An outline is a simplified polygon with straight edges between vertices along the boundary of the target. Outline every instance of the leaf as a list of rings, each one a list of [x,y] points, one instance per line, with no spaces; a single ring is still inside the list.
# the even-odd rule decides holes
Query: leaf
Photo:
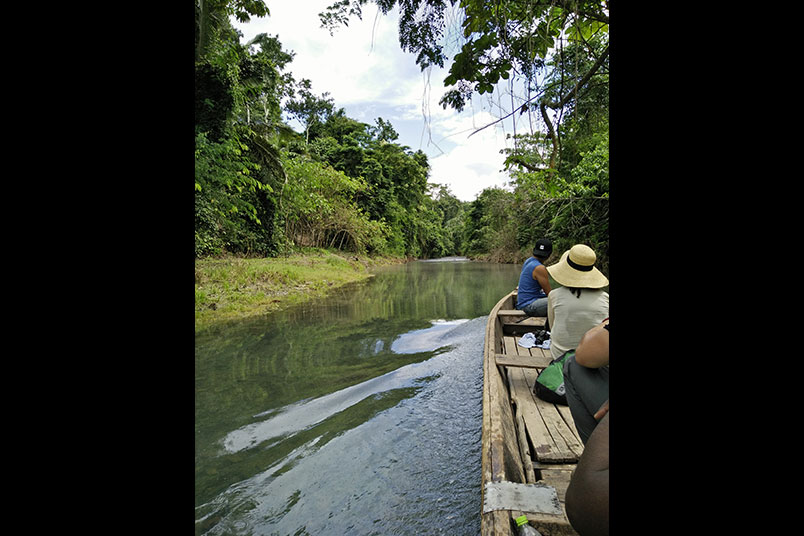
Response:
[[[487,82],[480,82],[477,87],[477,89],[480,94],[491,93],[493,92],[493,85]]]

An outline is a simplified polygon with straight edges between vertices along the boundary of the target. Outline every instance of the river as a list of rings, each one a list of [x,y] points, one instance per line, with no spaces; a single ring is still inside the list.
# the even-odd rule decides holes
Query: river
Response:
[[[447,258],[379,268],[371,280],[341,288],[326,300],[238,323],[197,336],[195,363],[196,401],[195,522],[197,535],[408,535],[431,534],[478,535],[480,519],[480,469],[483,341],[487,314],[502,295],[516,287],[520,267]]]

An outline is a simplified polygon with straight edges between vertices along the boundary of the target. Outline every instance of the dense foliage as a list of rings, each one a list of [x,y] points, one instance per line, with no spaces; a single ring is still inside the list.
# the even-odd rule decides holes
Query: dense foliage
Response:
[[[378,117],[373,126],[348,118],[327,95],[315,96],[308,80],[295,80],[287,68],[293,57],[276,38],[261,34],[248,43],[240,44],[241,35],[231,27],[230,16],[243,20],[269,13],[261,0],[204,0],[196,4],[196,33],[195,248],[197,257],[229,253],[248,255],[277,255],[298,246],[329,247],[348,251],[422,257],[441,256],[455,252],[462,205],[443,187],[436,199],[427,194],[435,186],[427,183],[429,166],[426,155],[393,142],[399,137],[390,123]],[[282,119],[283,112],[305,125],[302,133],[293,132]]]
[[[504,151],[504,164],[512,180],[513,191],[490,187],[471,202],[461,202],[443,185],[428,183],[429,164],[426,155],[395,142],[399,138],[391,123],[378,117],[372,126],[348,117],[325,92],[317,96],[308,80],[295,80],[289,69],[294,53],[283,50],[277,38],[262,34],[245,44],[229,20],[270,15],[263,0],[196,0],[195,67],[196,84],[195,209],[196,255],[278,255],[298,246],[328,247],[348,251],[424,258],[460,254],[518,263],[529,252],[535,239],[548,235],[559,252],[580,241],[595,247],[605,271],[608,254],[608,18],[605,2],[461,1],[463,45],[453,56],[442,105],[460,109],[475,95],[491,93],[500,82],[519,100],[511,114],[529,114],[531,128],[512,136],[513,147]],[[373,0],[384,14],[398,4],[400,16],[400,46],[416,53],[420,66],[443,65],[449,54],[444,48],[447,11],[458,0]],[[322,15],[322,22],[332,30],[360,12],[368,0],[342,0]],[[294,132],[283,120],[283,114],[303,124],[303,132]]]

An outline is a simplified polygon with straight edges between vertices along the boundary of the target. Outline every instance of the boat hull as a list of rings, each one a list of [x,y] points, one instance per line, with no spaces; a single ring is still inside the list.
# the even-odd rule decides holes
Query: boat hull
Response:
[[[550,361],[550,350],[526,349],[516,345],[517,334],[544,326],[544,318],[528,318],[514,308],[516,293],[512,292],[501,299],[490,312],[486,326],[483,371],[482,474],[481,536],[512,536],[517,534],[514,520],[524,514],[532,525],[544,536],[559,535],[577,535],[567,520],[563,503],[567,485],[583,448],[574,428],[569,409],[539,400],[530,391],[538,371]],[[547,487],[555,490],[556,504],[554,508],[536,507],[532,510],[500,507],[497,503],[490,512],[491,500],[487,506],[487,488],[513,483],[536,487]]]

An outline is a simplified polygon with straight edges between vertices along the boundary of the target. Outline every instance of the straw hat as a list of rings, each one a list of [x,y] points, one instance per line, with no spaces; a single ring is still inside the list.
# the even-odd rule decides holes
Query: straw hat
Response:
[[[609,284],[608,280],[594,265],[596,258],[596,254],[589,246],[582,244],[576,244],[562,255],[561,259],[554,265],[547,267],[548,272],[553,279],[564,286],[576,288],[601,288]]]

